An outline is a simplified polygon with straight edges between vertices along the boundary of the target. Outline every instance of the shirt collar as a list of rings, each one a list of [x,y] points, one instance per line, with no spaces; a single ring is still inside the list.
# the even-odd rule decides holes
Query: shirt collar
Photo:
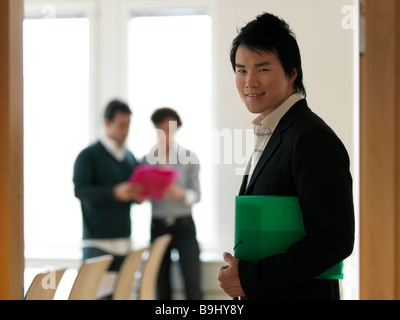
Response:
[[[104,133],[99,139],[102,144],[111,155],[117,160],[121,162],[125,160],[126,152],[126,148],[125,144],[121,146],[114,140],[106,135]]]
[[[295,93],[287,99],[264,119],[261,114],[255,118],[252,123],[255,127],[259,127],[260,129],[264,128],[266,130],[270,131],[274,131],[278,124],[281,119],[292,106],[300,100],[303,99],[303,95],[300,93]]]

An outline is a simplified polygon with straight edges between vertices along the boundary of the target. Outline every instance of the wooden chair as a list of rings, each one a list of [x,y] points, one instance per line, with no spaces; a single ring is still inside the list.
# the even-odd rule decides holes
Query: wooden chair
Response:
[[[25,300],[53,300],[54,296],[59,284],[62,277],[67,269],[68,268],[59,269],[54,271],[50,271],[37,274],[32,281],[27,292],[26,291]],[[47,277],[52,277],[52,272],[54,272],[54,278],[55,283],[50,283],[50,285],[53,284],[53,287],[48,287],[49,283],[44,283]]]
[[[101,281],[103,276],[110,265],[113,259],[111,255],[102,256],[85,260],[80,268],[76,277],[69,296],[69,300],[97,300],[97,292]]]
[[[150,248],[145,247],[141,249],[132,251],[125,259],[118,274],[116,285],[112,297],[113,300],[131,300],[133,291],[136,281],[135,275],[141,266],[143,253]]]
[[[163,258],[168,247],[173,237],[169,234],[166,234],[155,239],[150,248],[150,252],[147,260],[144,266],[141,280],[139,289],[138,300],[156,300],[156,288],[160,266]]]

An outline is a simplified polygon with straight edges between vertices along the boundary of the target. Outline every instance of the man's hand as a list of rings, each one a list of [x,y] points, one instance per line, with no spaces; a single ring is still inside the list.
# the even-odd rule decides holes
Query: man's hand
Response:
[[[130,202],[134,200],[138,203],[142,203],[147,198],[139,195],[142,189],[141,185],[137,183],[124,182],[115,186],[113,189],[114,198],[119,201],[126,202]]]
[[[142,185],[138,183],[134,183],[132,184],[133,190],[132,199],[138,204],[140,204],[146,200],[147,200],[147,196],[142,196],[141,193],[143,189]]]
[[[164,196],[172,200],[179,200],[183,199],[184,195],[185,195],[185,191],[182,187],[175,185],[171,185],[164,190]]]
[[[238,297],[245,296],[245,294],[241,286],[238,271],[238,266],[239,260],[230,254],[225,252],[223,255],[224,260],[230,265],[220,267],[217,278],[220,283],[220,287],[232,298]]]

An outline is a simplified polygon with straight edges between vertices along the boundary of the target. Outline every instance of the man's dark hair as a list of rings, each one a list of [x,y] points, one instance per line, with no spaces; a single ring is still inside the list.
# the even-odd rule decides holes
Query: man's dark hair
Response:
[[[250,22],[240,30],[238,36],[233,40],[230,54],[230,58],[233,69],[236,71],[236,54],[237,50],[240,45],[245,46],[246,48],[255,52],[262,51],[275,53],[280,61],[287,77],[291,77],[293,72],[293,68],[297,69],[298,74],[294,82],[294,88],[299,92],[306,96],[306,91],[303,84],[303,76],[300,52],[294,33],[290,30],[289,26],[285,21],[274,15],[267,13],[263,13],[254,20]]]
[[[154,125],[156,125],[168,118],[173,118],[177,123],[177,128],[181,127],[182,123],[180,118],[178,114],[175,110],[172,109],[167,107],[163,107],[156,110],[154,112],[151,117],[151,119]]]
[[[119,100],[113,100],[109,102],[105,110],[104,114],[104,118],[110,121],[113,121],[116,113],[119,112],[127,113],[128,114],[132,114],[132,112],[129,107],[126,103]]]

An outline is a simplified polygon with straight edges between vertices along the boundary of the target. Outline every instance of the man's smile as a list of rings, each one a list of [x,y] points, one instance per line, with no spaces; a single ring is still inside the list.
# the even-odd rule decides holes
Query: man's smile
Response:
[[[255,98],[265,95],[265,92],[259,92],[257,93],[245,93],[245,96],[251,98]]]

